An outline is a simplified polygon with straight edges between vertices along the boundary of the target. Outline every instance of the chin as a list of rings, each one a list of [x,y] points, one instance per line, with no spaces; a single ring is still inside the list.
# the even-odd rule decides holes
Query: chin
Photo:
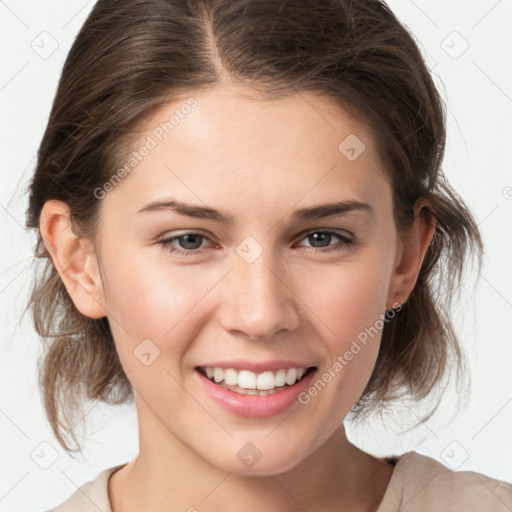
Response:
[[[260,450],[252,443],[248,442],[239,449],[236,450],[235,458],[226,458],[226,452],[221,453],[209,460],[219,468],[227,472],[241,476],[261,476],[278,475],[286,472],[292,469],[298,465],[307,457],[306,453],[301,451],[299,447],[289,447],[285,452],[281,446],[278,452],[274,447],[263,448]]]

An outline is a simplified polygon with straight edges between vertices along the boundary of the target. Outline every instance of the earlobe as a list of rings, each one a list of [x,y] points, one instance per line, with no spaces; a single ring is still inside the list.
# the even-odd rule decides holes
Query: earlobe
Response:
[[[420,197],[416,202],[413,209],[414,215],[414,221],[409,231],[404,239],[399,242],[401,248],[397,252],[397,258],[395,262],[395,268],[392,277],[389,290],[390,290],[386,306],[388,309],[405,302],[414,288],[425,256],[432,239],[435,232],[435,219],[431,212],[430,204],[426,198]]]
[[[98,319],[106,316],[106,311],[103,305],[104,294],[97,259],[89,240],[79,237],[73,229],[70,217],[69,207],[63,201],[51,200],[45,203],[42,210],[40,220],[40,230],[42,239],[49,254],[70,296],[78,310],[87,317]]]

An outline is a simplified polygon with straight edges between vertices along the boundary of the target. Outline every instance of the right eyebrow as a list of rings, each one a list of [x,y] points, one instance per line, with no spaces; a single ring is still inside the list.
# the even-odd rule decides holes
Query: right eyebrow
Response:
[[[189,204],[171,198],[152,202],[144,206],[137,214],[159,211],[174,211],[179,214],[190,217],[212,220],[230,225],[234,223],[234,217],[227,213],[221,212],[212,208]]]

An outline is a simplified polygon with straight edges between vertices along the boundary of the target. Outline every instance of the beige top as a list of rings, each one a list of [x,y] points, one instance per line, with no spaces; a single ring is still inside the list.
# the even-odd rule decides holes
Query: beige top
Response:
[[[479,473],[468,471],[453,471],[432,458],[410,451],[398,457],[393,473],[380,506],[376,512],[446,512],[453,511],[476,512],[512,512],[512,484],[491,478]],[[72,494],[65,502],[48,512],[112,512],[108,496],[108,482],[110,475],[125,464],[104,470],[94,480],[83,485]]]

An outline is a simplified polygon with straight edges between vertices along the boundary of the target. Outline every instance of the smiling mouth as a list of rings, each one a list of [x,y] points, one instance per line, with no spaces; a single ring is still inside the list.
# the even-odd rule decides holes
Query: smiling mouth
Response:
[[[206,367],[197,367],[196,370],[205,377],[218,386],[236,393],[248,395],[256,395],[263,396],[275,394],[293,386],[298,382],[311,373],[316,370],[316,367],[279,369],[274,371],[266,371],[261,373],[257,373],[247,370],[240,370],[232,368]]]

